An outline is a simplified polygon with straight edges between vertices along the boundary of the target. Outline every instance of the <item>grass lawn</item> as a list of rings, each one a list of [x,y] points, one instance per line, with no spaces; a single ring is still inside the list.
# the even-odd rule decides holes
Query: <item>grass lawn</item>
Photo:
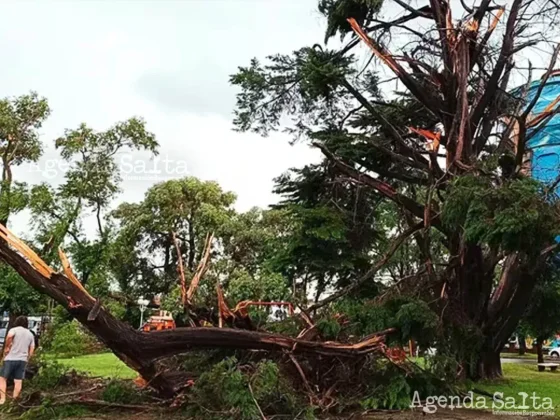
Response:
[[[70,358],[58,359],[58,362],[66,366],[79,372],[84,372],[91,376],[96,376],[123,379],[132,379],[137,376],[136,372],[127,366],[112,353],[100,353],[102,354],[97,354],[81,356]]]
[[[544,372],[538,372],[536,365],[530,364],[502,364],[503,373],[505,378],[502,380],[483,383],[481,387],[485,390],[492,393],[497,392],[503,392],[504,398],[509,397],[515,397],[517,401],[521,402],[521,397],[517,396],[519,392],[526,392],[530,397],[534,391],[538,397],[551,397],[555,410],[556,416],[560,418],[560,372],[553,373],[548,371]],[[528,399],[529,405],[532,401]]]

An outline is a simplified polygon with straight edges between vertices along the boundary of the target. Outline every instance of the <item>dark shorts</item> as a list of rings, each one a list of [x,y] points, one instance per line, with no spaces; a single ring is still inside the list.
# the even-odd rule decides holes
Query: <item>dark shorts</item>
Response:
[[[23,380],[25,375],[26,365],[27,363],[23,361],[5,361],[0,371],[0,376],[6,379]]]

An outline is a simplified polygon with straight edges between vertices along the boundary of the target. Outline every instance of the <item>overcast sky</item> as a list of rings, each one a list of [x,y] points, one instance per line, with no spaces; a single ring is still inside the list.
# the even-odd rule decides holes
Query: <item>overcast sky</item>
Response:
[[[299,167],[319,160],[319,153],[302,144],[290,147],[287,135],[277,133],[265,139],[254,134],[231,131],[236,89],[228,84],[228,77],[253,57],[262,58],[271,53],[288,53],[303,46],[321,42],[324,37],[324,20],[316,10],[317,0],[161,0],[65,1],[5,1],[1,5],[0,47],[2,52],[0,71],[0,91],[3,96],[16,96],[33,90],[48,98],[53,113],[41,131],[46,150],[37,172],[27,167],[15,171],[16,179],[34,183],[45,181],[57,184],[62,180],[62,172],[46,169],[58,157],[52,142],[67,128],[75,128],[82,122],[101,131],[116,122],[135,116],[142,116],[159,141],[161,159],[173,160],[169,167],[177,169],[178,161],[193,175],[205,180],[216,180],[226,189],[238,194],[237,210],[246,210],[253,206],[265,206],[279,199],[272,194],[272,179],[291,167]],[[123,192],[119,200],[138,201],[155,181],[127,179],[123,184]],[[21,215],[11,220],[16,231],[26,231],[28,217]],[[131,158],[149,162],[147,155],[135,155]],[[177,171],[167,176],[185,175]]]
[[[318,153],[304,145],[290,146],[288,137],[280,133],[265,139],[253,134],[232,132],[232,116],[236,90],[228,82],[229,75],[252,58],[279,52],[286,53],[323,39],[323,23],[316,9],[316,0],[277,0],[73,1],[49,1],[1,3],[0,45],[3,59],[0,68],[0,91],[3,96],[14,96],[33,90],[48,98],[53,113],[41,131],[46,150],[38,170],[20,169],[15,176],[33,183],[43,181],[59,183],[63,173],[45,170],[58,156],[52,145],[54,139],[62,134],[65,128],[74,128],[83,121],[99,131],[131,116],[142,116],[159,141],[161,158],[185,162],[190,174],[206,180],[216,180],[226,189],[238,194],[237,209],[246,210],[253,206],[265,206],[278,199],[272,193],[272,179],[291,167],[301,166],[319,159]],[[154,180],[128,180],[124,182],[120,200],[139,201]],[[17,232],[25,229],[27,217],[22,215],[13,219],[13,226]],[[141,158],[149,163],[148,157],[134,155],[134,159]]]

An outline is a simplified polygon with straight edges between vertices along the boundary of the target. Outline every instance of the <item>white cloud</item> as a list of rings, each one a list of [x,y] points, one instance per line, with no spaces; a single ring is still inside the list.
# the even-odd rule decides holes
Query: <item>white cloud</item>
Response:
[[[47,97],[53,112],[42,131],[46,154],[40,163],[44,169],[46,161],[58,157],[52,142],[67,128],[73,128],[82,122],[101,130],[120,120],[136,115],[144,117],[160,143],[160,155],[185,160],[192,175],[217,181],[226,189],[238,194],[238,209],[245,210],[255,205],[264,206],[277,200],[272,193],[272,179],[291,167],[317,161],[320,154],[303,145],[289,146],[289,138],[281,133],[263,139],[253,134],[232,132],[231,113],[235,100],[235,89],[228,84],[228,76],[255,56],[261,58],[277,52],[287,53],[323,38],[323,22],[316,11],[316,0],[270,1],[261,0],[167,1],[136,1],[103,2],[34,1],[2,4],[3,23],[0,29],[0,47],[3,52],[3,62],[0,68],[0,89],[2,96],[15,96],[34,90]],[[120,200],[139,201],[152,182],[124,181]],[[14,172],[17,178],[25,181],[59,183],[61,177],[47,178],[25,167]],[[23,214],[12,219],[12,224],[19,233],[28,230],[29,215]]]

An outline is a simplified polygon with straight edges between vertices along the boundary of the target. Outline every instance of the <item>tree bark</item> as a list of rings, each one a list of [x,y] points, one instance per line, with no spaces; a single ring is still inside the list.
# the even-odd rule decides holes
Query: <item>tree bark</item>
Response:
[[[190,272],[194,272],[195,260],[195,249],[196,245],[194,227],[193,220],[194,218],[192,214],[191,215],[188,222],[188,233],[189,237],[188,238],[189,246],[187,266]]]
[[[537,352],[537,359],[538,363],[544,363],[544,357],[542,344],[544,340],[542,337],[537,337],[535,341],[535,345]]]
[[[502,377],[502,372],[500,356],[500,351],[489,350],[482,351],[478,360],[477,369],[477,379],[494,379]]]
[[[519,345],[518,354],[521,355],[525,355],[527,349],[526,344],[526,336],[524,335],[518,335],[518,339]]]
[[[525,255],[511,254],[505,259],[499,282],[493,293],[490,287],[493,281],[493,265],[490,256],[481,256],[479,247],[462,247],[457,246],[455,254],[461,255],[461,263],[455,270],[453,278],[449,280],[448,292],[456,309],[451,314],[452,327],[470,325],[481,333],[484,340],[476,362],[474,366],[469,364],[468,360],[463,362],[466,377],[474,380],[498,378],[502,375],[500,353],[509,338],[513,334],[530,298],[538,277],[538,271],[541,265],[540,259],[529,259]],[[457,353],[461,354],[460,348]]]

